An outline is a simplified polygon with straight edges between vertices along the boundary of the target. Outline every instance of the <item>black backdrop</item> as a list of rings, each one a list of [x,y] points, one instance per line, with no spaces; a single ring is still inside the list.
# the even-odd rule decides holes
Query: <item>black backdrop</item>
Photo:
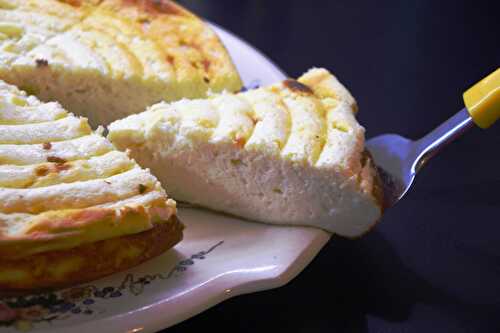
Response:
[[[234,298],[171,328],[168,332],[232,331],[237,332],[500,332],[500,194],[500,123],[487,130],[474,129],[449,147],[421,171],[412,190],[405,199],[387,213],[376,230],[360,240],[352,241],[334,237],[309,266],[288,285],[279,289]],[[200,15],[236,33],[264,52],[293,78],[313,66],[328,67],[352,91],[360,106],[359,120],[367,129],[367,138],[392,131],[416,140],[463,107],[461,95],[465,89],[500,65],[500,7],[496,1],[438,1],[434,0],[366,1],[295,1],[258,0],[252,1],[218,0],[186,0],[180,2]]]

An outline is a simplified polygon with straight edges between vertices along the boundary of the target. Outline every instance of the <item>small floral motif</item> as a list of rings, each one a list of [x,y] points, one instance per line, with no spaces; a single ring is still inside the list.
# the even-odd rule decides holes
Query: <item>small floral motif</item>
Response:
[[[92,287],[88,286],[84,286],[82,287],[77,287],[69,289],[66,290],[61,293],[61,296],[66,302],[71,303],[75,303],[83,300],[86,299],[91,296],[92,291]]]
[[[140,295],[143,291],[145,286],[157,280],[167,280],[171,278],[175,275],[186,271],[189,266],[195,264],[195,260],[202,260],[217,247],[223,244],[223,240],[208,249],[192,255],[188,258],[179,261],[166,275],[162,274],[147,275],[137,278],[131,273],[127,274],[121,284],[115,287],[109,286],[102,288],[92,285],[81,286],[68,289],[62,291],[35,295],[13,297],[0,299],[0,326],[13,327],[19,331],[28,331],[32,329],[35,324],[44,322],[49,323],[56,320],[63,320],[78,315],[85,315],[87,316],[104,311],[93,307],[100,299],[112,299],[121,297],[125,294]]]

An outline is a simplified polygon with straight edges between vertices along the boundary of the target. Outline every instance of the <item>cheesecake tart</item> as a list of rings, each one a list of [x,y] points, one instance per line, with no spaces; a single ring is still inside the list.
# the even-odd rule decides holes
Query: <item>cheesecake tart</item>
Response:
[[[15,85],[45,101],[57,101],[76,114],[87,117],[92,125],[102,125],[130,114],[141,112],[148,106],[160,101],[172,101],[184,98],[200,98],[206,96],[207,91],[239,91],[241,87],[240,78],[225,48],[210,27],[192,13],[168,0],[0,0],[0,79]]]
[[[45,103],[0,80],[0,293],[28,291],[66,286],[95,279],[134,266],[171,248],[182,239],[182,224],[176,219],[176,202],[169,199],[157,179],[147,170],[142,168],[124,152],[117,151],[112,144],[98,132],[93,132],[85,118],[76,117],[54,102]]]
[[[168,184],[168,191],[175,199],[253,220],[277,224],[314,226],[348,237],[360,236],[371,228],[381,216],[382,196],[375,167],[364,146],[364,129],[356,120],[357,105],[350,92],[326,69],[313,68],[297,80],[290,79],[271,86],[234,94],[229,93],[215,94],[206,99],[184,100],[153,105],[144,112],[111,123],[108,137],[118,149],[130,151],[132,156],[142,165],[151,169],[163,184]]]

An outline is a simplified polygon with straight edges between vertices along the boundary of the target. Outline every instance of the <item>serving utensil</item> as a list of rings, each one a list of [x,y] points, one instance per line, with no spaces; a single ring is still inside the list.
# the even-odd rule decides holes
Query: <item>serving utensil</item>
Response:
[[[462,135],[469,129],[475,126],[482,128],[487,128],[494,124],[500,117],[500,68],[499,68],[467,90],[463,95],[465,107],[438,127],[422,138],[416,141],[394,134],[387,134],[375,137],[367,141],[366,145],[373,157],[381,176],[384,193],[384,205],[386,209],[395,205],[409,190],[419,170],[434,156],[440,152],[447,145]]]

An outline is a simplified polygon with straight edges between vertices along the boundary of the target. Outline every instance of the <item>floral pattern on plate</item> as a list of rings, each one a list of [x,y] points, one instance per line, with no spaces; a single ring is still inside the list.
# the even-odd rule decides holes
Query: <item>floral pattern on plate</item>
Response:
[[[120,297],[127,293],[137,296],[141,294],[147,285],[157,280],[167,280],[187,270],[189,266],[194,265],[196,260],[204,260],[208,254],[224,243],[220,241],[208,249],[194,254],[188,258],[180,261],[166,274],[155,274],[136,277],[131,273],[127,274],[121,283],[116,286],[108,286],[100,288],[94,285],[83,285],[59,291],[34,295],[0,298],[0,326],[11,326],[20,331],[29,331],[38,323],[45,322],[50,323],[56,320],[62,320],[81,315],[88,316],[106,311],[98,305],[99,300]]]

